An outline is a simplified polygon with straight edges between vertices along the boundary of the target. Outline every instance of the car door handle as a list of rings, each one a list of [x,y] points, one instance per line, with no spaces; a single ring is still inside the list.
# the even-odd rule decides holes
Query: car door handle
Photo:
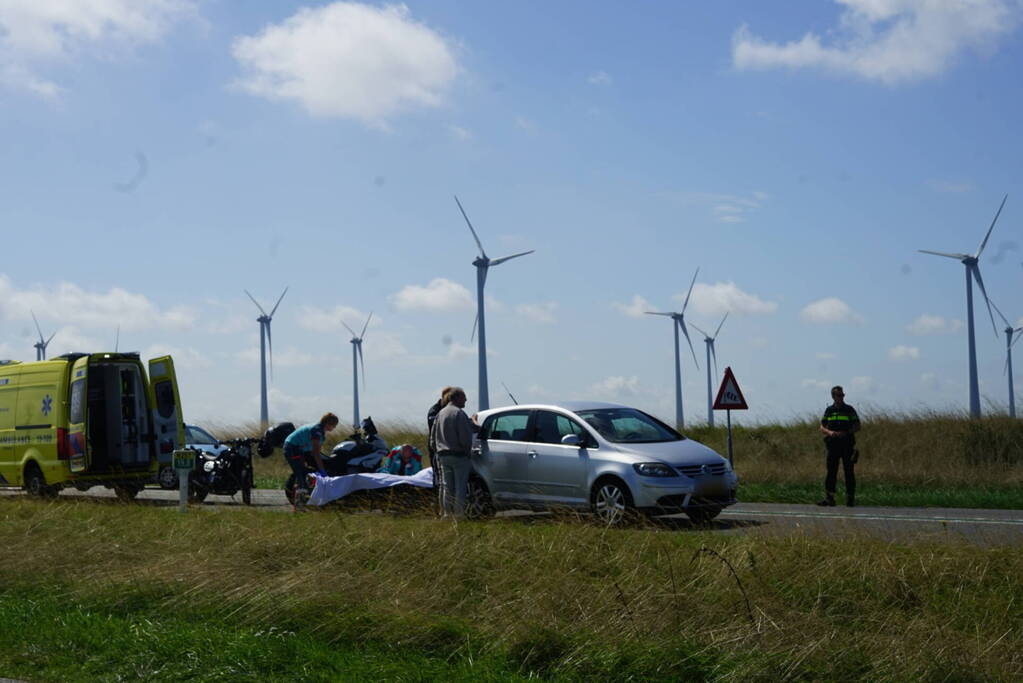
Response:
[[[527,455],[531,458],[536,458],[538,454],[536,450],[529,450],[531,451],[527,451]]]

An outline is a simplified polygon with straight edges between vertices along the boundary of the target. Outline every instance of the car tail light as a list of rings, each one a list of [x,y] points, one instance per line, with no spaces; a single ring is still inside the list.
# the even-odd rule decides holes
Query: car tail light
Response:
[[[57,448],[57,456],[58,460],[68,460],[70,457],[70,447],[67,430],[63,428],[57,428],[56,432]]]

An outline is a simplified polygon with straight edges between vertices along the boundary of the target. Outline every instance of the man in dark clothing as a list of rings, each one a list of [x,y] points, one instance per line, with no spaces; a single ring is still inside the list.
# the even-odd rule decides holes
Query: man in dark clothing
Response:
[[[844,392],[842,386],[834,386],[831,391],[834,403],[827,407],[821,421],[820,430],[824,435],[826,454],[825,498],[816,504],[823,506],[835,506],[835,496],[838,464],[842,462],[846,491],[846,506],[855,506],[855,479],[854,468],[856,451],[854,434],[860,429],[860,421],[854,408],[844,402]]]

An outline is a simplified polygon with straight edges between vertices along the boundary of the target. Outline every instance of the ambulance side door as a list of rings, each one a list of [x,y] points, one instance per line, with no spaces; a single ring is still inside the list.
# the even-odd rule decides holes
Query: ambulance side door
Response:
[[[165,356],[149,360],[149,382],[148,386],[149,404],[155,436],[156,451],[154,455],[171,453],[177,449],[183,448],[185,444],[185,431],[177,382],[172,357]]]
[[[68,414],[68,434],[69,466],[71,472],[78,473],[87,471],[91,463],[91,449],[88,442],[87,425],[87,413],[88,409],[87,392],[88,368],[89,356],[78,359],[73,365],[70,375],[70,380]]]

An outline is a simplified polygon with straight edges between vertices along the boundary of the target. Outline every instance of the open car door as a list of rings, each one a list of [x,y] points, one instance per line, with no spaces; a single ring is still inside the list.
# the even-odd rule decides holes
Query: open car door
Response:
[[[67,445],[69,456],[69,467],[71,472],[80,473],[88,470],[91,463],[91,453],[87,431],[87,414],[88,408],[87,391],[89,356],[85,356],[76,360],[72,367],[70,380]]]
[[[185,445],[185,431],[173,361],[169,355],[149,360],[149,403],[155,435],[156,455],[169,454]]]

